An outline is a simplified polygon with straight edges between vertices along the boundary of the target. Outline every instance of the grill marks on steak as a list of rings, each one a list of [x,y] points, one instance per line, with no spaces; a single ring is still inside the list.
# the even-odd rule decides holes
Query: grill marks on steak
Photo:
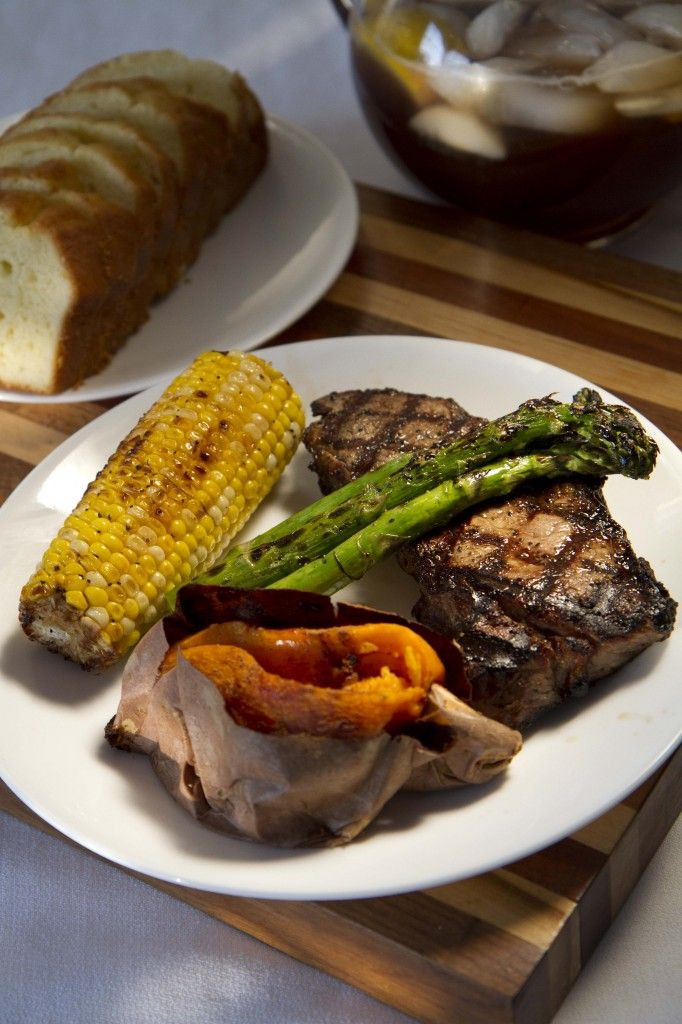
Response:
[[[575,479],[533,486],[460,517],[452,526],[401,548],[398,562],[414,577],[422,592],[414,610],[415,619],[458,640],[462,648],[473,691],[472,703],[478,710],[515,728],[524,728],[543,713],[622,665],[651,644],[670,635],[675,620],[675,603],[656,579],[648,563],[635,555],[624,531],[610,516],[599,483]],[[307,428],[304,438],[324,492],[404,451],[409,428],[399,424],[393,434],[379,434],[379,425],[392,408],[415,417],[415,433],[424,438],[423,451],[433,450],[482,421],[473,419],[455,402],[389,391],[333,393],[312,406],[320,420]],[[453,423],[442,423],[453,405]]]
[[[539,715],[628,661],[651,644],[668,636],[674,622],[674,604],[663,587],[657,582],[648,563],[635,555],[624,531],[610,516],[600,486],[588,482],[562,481],[532,489],[475,511],[449,528],[404,548],[399,554],[400,565],[413,575],[423,593],[413,611],[417,620],[456,638],[464,648],[476,709],[523,729]]]
[[[320,418],[305,429],[304,442],[314,458],[311,467],[317,475],[324,494],[335,489],[403,452],[416,451],[425,455],[460,437],[485,421],[470,415],[454,400],[409,394],[388,388],[384,389],[334,392],[313,402],[312,413]]]

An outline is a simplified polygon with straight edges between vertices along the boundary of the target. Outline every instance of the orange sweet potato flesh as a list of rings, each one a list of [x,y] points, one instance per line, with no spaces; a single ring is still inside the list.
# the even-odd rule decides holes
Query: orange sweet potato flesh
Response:
[[[267,629],[233,621],[214,625],[171,647],[160,669],[163,673],[175,664],[178,648],[192,665],[213,681],[224,696],[227,709],[238,724],[266,733],[300,733],[349,739],[378,735],[383,729],[391,733],[420,716],[431,684],[444,682],[445,670],[440,659],[426,641],[406,627],[390,623],[374,623],[318,629],[299,628]]]

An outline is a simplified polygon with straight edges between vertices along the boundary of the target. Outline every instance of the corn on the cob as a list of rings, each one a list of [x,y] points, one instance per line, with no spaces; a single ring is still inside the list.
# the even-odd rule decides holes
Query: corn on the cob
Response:
[[[177,377],[116,450],[46,550],[40,565],[21,591],[19,619],[27,635],[89,669],[101,669],[116,661],[165,610],[164,594],[207,570],[224,552],[228,544],[275,483],[296,449],[304,419],[301,402],[283,375],[253,354],[208,352],[197,358],[187,371]]]

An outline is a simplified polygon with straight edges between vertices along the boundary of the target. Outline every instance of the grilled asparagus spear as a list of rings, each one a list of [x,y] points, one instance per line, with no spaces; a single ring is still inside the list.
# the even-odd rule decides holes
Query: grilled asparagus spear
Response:
[[[528,480],[579,473],[599,476],[616,473],[636,478],[649,476],[659,450],[635,417],[625,406],[606,405],[593,389],[581,389],[568,404],[547,398],[525,402],[515,411],[489,423],[425,459],[411,454],[401,455],[299,511],[270,530],[232,548],[222,562],[195,582],[251,588],[270,586],[299,588],[332,594],[351,579],[358,578],[377,560],[403,543],[444,524],[455,515],[480,501],[507,494]]]

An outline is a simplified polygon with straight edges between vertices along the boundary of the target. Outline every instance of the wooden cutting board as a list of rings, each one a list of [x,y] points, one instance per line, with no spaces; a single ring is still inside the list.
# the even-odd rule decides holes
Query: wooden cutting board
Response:
[[[332,902],[273,901],[216,895],[136,875],[156,888],[362,990],[426,1024],[548,1024],[682,808],[682,749],[646,783],[599,819],[554,846],[497,871],[427,891],[375,899]],[[53,836],[70,842],[31,812],[0,781],[0,809]]]
[[[362,901],[296,903],[217,896],[148,879],[149,883],[429,1024],[547,1024],[678,814],[682,803],[682,751],[678,751],[646,784],[598,820],[554,846],[500,870],[430,891]],[[682,275],[600,252],[526,234],[465,215],[359,187],[362,213],[360,236],[344,272],[314,309],[268,344],[321,337],[385,333],[426,334],[477,342],[533,356],[588,378],[635,406],[679,444],[682,439]],[[0,403],[0,500],[4,499],[34,465],[70,434],[113,405],[117,400],[102,403],[60,404]],[[0,784],[0,809],[54,835],[59,836]],[[362,369],[363,348],[358,344],[358,369]]]

